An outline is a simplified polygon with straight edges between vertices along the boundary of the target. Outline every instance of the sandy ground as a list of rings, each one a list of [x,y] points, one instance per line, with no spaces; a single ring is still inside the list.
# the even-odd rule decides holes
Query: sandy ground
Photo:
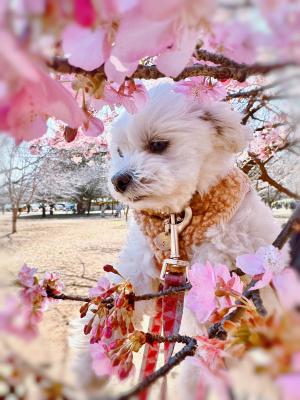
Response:
[[[102,273],[102,266],[108,263],[114,263],[126,236],[126,223],[124,219],[118,219],[107,217],[103,219],[99,216],[62,216],[42,218],[37,216],[29,217],[21,217],[18,223],[18,232],[10,236],[6,236],[10,231],[10,214],[0,215],[0,304],[2,304],[5,294],[16,290],[13,285],[18,271],[23,263],[37,267],[41,273],[47,271],[59,271],[66,285],[65,293],[86,295],[89,287],[94,285],[96,280]],[[78,311],[81,304],[63,300],[60,304],[51,306],[44,316],[44,320],[40,325],[40,336],[35,340],[25,345],[23,341],[5,335],[1,335],[0,354],[1,359],[11,349],[55,379],[70,381],[70,376],[66,366],[69,351],[67,343],[69,321],[78,316]]]

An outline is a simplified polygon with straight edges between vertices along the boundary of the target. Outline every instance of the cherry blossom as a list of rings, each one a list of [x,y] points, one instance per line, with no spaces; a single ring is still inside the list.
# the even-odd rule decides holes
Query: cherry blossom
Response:
[[[43,313],[47,308],[49,302],[53,302],[52,296],[61,294],[64,286],[58,273],[45,273],[43,280],[39,280],[37,276],[37,269],[24,264],[21,269],[18,275],[19,283],[21,289],[17,295],[8,297],[2,311],[0,311],[0,329],[18,336],[26,340],[35,338],[38,333],[38,324],[42,319]]]
[[[8,131],[15,139],[18,144],[25,139],[34,139],[43,135],[47,129],[47,119],[51,116],[63,121],[73,128],[80,126],[85,120],[85,116],[82,110],[78,106],[75,100],[67,90],[57,81],[51,78],[43,69],[38,62],[34,62],[16,43],[12,36],[8,33],[4,31],[0,31],[0,39],[3,44],[0,50],[0,54],[2,58],[0,66],[0,79],[5,81],[6,89],[6,94],[5,98],[0,98],[0,109],[1,119],[0,128]]]
[[[58,295],[60,295],[63,291],[64,287],[64,283],[63,283],[59,274],[54,272],[46,272],[44,276],[43,282],[43,286],[47,292],[47,296]]]
[[[18,277],[20,284],[26,287],[32,287],[34,284],[34,278],[36,274],[37,270],[36,268],[32,268],[24,264],[18,274]]]
[[[221,100],[225,98],[227,93],[225,86],[221,83],[210,78],[200,77],[193,77],[187,79],[183,81],[178,82],[174,87],[174,91],[177,92],[182,93],[194,100],[200,103],[203,103],[211,101],[217,101]]]
[[[16,296],[10,296],[6,297],[5,302],[0,312],[0,330],[5,332],[19,337],[25,340],[30,340],[34,339],[37,335],[37,326],[34,319],[32,319],[31,314],[27,307],[24,306],[20,297]]]
[[[95,30],[73,23],[65,29],[62,37],[63,49],[70,63],[75,66],[80,67],[88,71],[94,70],[105,62],[109,54],[105,48],[107,47],[105,30],[104,32],[101,28],[96,28]]]
[[[93,10],[88,9],[87,23],[77,20],[78,24],[72,24],[66,27],[62,35],[63,49],[71,64],[85,69],[89,71],[97,68],[105,63],[105,72],[109,79],[121,84],[126,76],[130,77],[136,68],[141,58],[158,55],[157,60],[157,66],[164,74],[175,77],[182,71],[187,64],[193,52],[198,37],[199,27],[214,9],[215,1],[166,1],[163,7],[156,7],[147,0],[136,1],[126,2],[125,7],[113,2],[111,6],[105,1],[96,3],[100,25],[95,30],[90,27],[90,22],[95,16]],[[79,48],[78,36],[81,40]]]
[[[96,15],[95,8],[94,8],[92,0],[74,0],[74,18],[76,22],[83,26],[92,26],[95,21]]]
[[[199,322],[203,323],[208,320],[216,309],[220,312],[222,309],[227,311],[230,307],[234,306],[236,296],[241,296],[243,289],[243,285],[238,276],[234,273],[231,275],[228,269],[225,265],[218,264],[213,266],[208,262],[205,264],[194,264],[188,272],[188,277],[192,285],[192,289],[188,293],[186,297],[186,305],[192,310]]]
[[[116,368],[116,372],[118,376],[121,380],[126,379],[133,370],[134,365],[133,362],[133,352],[138,352],[141,348],[146,342],[146,337],[144,333],[139,331],[135,331],[129,335],[125,338],[115,340],[110,343],[109,348],[108,355],[111,361],[112,366]]]
[[[191,359],[191,363],[199,368],[200,372],[199,379],[197,386],[197,394],[196,392],[197,399],[205,399],[205,395],[207,392],[207,388],[211,388],[218,393],[219,398],[225,400],[229,399],[228,394],[228,385],[229,381],[225,369],[225,358],[227,355],[224,349],[225,347],[225,342],[218,339],[210,339],[204,336],[197,337],[198,348],[195,356]]]
[[[271,123],[270,126],[266,126],[264,130],[260,132],[260,134],[255,136],[249,145],[249,152],[254,154],[262,161],[268,160],[271,156],[275,154],[278,149],[282,148],[286,144],[287,138],[287,132],[283,129],[277,128],[273,128]]]
[[[257,48],[257,43],[263,43],[264,34],[254,32],[249,24],[233,21],[235,22],[223,23],[215,23],[212,27],[212,33],[208,33],[203,36],[204,42],[203,47],[208,50],[220,53],[240,63],[251,63],[255,60]]]
[[[280,376],[276,379],[276,383],[279,387],[282,395],[281,400],[299,400],[300,386],[300,374],[299,372],[297,373],[293,373],[285,374]]]
[[[136,83],[132,81],[127,81],[122,84],[118,89],[113,85],[105,85],[104,91],[103,95],[104,101],[112,106],[124,106],[128,112],[134,114],[141,110],[148,100],[148,96],[147,91],[144,85],[140,83]]]
[[[84,332],[86,335],[90,335],[90,344],[100,342],[103,338],[110,339],[114,332],[114,336],[126,337],[126,335],[134,331],[133,320],[133,304],[129,297],[133,292],[133,288],[130,282],[124,281],[111,287],[106,278],[105,277],[98,282],[96,288],[91,289],[91,294],[97,295],[90,302],[83,305],[80,310],[81,317],[85,317],[89,309],[92,311],[93,315],[84,327]],[[108,300],[112,300],[108,302],[102,300]]]
[[[270,46],[276,49],[283,56],[287,59],[294,59],[299,60],[300,55],[299,48],[300,39],[299,36],[300,11],[298,2],[291,0],[287,1],[283,0],[256,0],[255,2],[260,10],[267,23],[271,33],[272,33],[272,38],[269,42]]]
[[[96,287],[91,288],[89,291],[89,296],[93,297],[97,297],[100,296],[106,292],[110,287],[110,282],[107,278],[103,277],[98,280]]]
[[[300,391],[300,352],[297,352],[292,355],[291,360],[290,366],[291,372],[283,374],[278,376],[275,383],[279,386],[282,396],[282,400],[298,400]]]
[[[97,376],[101,377],[104,376],[111,376],[113,373],[113,369],[110,358],[109,359],[108,352],[108,345],[102,342],[98,342],[100,343],[95,343],[90,345],[90,352],[92,359],[92,366],[93,370]]]
[[[294,269],[290,268],[284,268],[280,273],[273,276],[272,282],[278,294],[281,303],[285,308],[290,309],[300,305],[300,280],[299,275]]]
[[[280,273],[285,267],[283,252],[271,245],[268,246],[260,247],[255,254],[247,254],[241,255],[237,257],[236,262],[237,267],[247,274],[257,279],[257,283],[250,289],[252,290],[259,289],[268,285],[272,280],[275,275]]]

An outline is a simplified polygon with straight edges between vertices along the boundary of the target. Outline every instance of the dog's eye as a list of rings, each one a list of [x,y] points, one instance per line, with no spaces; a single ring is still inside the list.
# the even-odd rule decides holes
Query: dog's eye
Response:
[[[121,150],[120,149],[119,147],[117,150],[118,154],[120,157],[124,157],[124,156]]]
[[[154,153],[159,154],[163,153],[167,148],[169,145],[169,141],[165,141],[167,140],[163,141],[154,141],[150,142],[149,147],[150,152]]]

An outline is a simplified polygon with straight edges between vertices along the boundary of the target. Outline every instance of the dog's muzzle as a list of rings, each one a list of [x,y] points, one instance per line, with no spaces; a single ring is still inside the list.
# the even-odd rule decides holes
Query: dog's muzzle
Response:
[[[125,192],[132,181],[133,180],[133,176],[129,173],[116,173],[111,179],[111,181],[116,191],[120,193],[124,193]]]

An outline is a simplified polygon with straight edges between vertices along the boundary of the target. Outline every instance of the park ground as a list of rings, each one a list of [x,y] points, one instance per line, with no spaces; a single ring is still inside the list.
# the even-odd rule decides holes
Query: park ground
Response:
[[[0,308],[2,307],[4,295],[17,290],[13,283],[21,266],[25,263],[37,267],[40,273],[47,271],[59,271],[66,286],[65,293],[70,294],[87,295],[89,287],[93,286],[103,272],[102,267],[106,264],[114,264],[126,237],[127,225],[125,218],[114,218],[110,216],[103,218],[95,214],[88,216],[60,215],[48,216],[43,219],[40,215],[21,216],[18,222],[18,233],[9,236],[10,228],[10,214],[0,215]],[[72,383],[72,378],[68,366],[69,353],[68,342],[69,330],[69,322],[79,315],[79,308],[82,303],[64,301],[52,306],[45,314],[43,321],[40,325],[40,334],[38,338],[24,346],[24,342],[18,339],[2,335],[0,343],[0,359],[11,350],[17,353],[25,360],[54,379]],[[283,223],[291,212],[276,210],[277,217]]]
[[[10,214],[0,215],[0,307],[1,309],[5,294],[17,290],[13,284],[19,270],[23,263],[37,267],[40,273],[47,271],[59,271],[66,286],[65,293],[87,295],[88,290],[96,281],[103,272],[102,267],[106,264],[115,262],[126,235],[126,223],[125,218],[100,217],[96,215],[86,216],[59,215],[43,219],[39,216],[21,217],[18,222],[18,232],[13,235],[7,235],[10,231]],[[69,354],[68,345],[69,321],[79,316],[79,308],[81,303],[64,301],[50,307],[40,325],[40,334],[38,339],[26,344],[21,340],[3,335],[0,339],[0,359],[11,350],[18,353],[23,359],[55,379],[71,382],[71,377],[67,367]]]

